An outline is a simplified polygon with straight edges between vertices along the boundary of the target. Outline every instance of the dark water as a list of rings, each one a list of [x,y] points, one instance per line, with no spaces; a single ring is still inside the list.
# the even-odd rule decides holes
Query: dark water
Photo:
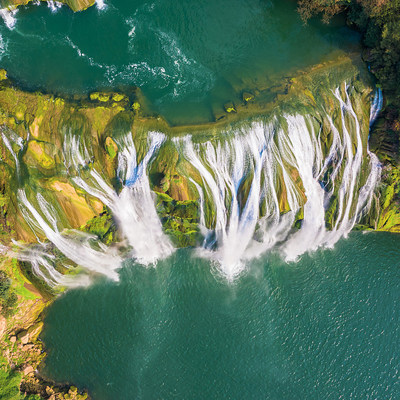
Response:
[[[194,258],[190,250],[182,250],[156,267],[147,269],[137,265],[128,265],[122,270],[120,284],[102,281],[86,289],[71,291],[54,303],[45,321],[44,341],[49,351],[45,373],[59,381],[69,381],[89,389],[95,400],[140,399],[400,399],[400,251],[398,235],[353,233],[349,239],[340,241],[334,249],[305,256],[297,263],[286,264],[275,255],[268,255],[257,261],[233,285],[223,281],[207,261]]]
[[[296,2],[292,0],[157,0],[153,1],[133,0],[106,0],[107,7],[102,11],[94,7],[74,15],[66,6],[53,13],[46,5],[23,7],[17,12],[15,28],[10,31],[4,24],[0,24],[0,66],[9,70],[9,74],[29,88],[43,88],[48,91],[79,93],[100,88],[116,88],[128,86],[140,86],[156,111],[167,117],[172,123],[212,120],[213,111],[228,101],[239,99],[241,90],[268,87],[290,72],[319,62],[333,52],[348,52],[358,44],[358,36],[337,19],[329,27],[316,20],[304,26],[296,11]]]

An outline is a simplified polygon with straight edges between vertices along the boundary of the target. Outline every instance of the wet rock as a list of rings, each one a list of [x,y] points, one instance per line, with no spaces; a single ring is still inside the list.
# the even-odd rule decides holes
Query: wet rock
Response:
[[[243,101],[247,103],[248,102],[254,100],[255,96],[252,93],[248,92],[243,92],[242,97]]]
[[[228,113],[236,113],[237,111],[233,103],[234,102],[229,102],[224,105],[224,110]]]

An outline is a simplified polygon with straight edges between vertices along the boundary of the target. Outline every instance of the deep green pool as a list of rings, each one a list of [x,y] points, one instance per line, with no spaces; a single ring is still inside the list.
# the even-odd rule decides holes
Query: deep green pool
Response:
[[[100,88],[118,89],[128,86],[140,86],[150,101],[153,109],[162,114],[172,123],[199,122],[212,120],[214,111],[228,101],[238,101],[242,90],[268,87],[290,72],[320,62],[333,52],[349,52],[358,44],[359,36],[344,26],[343,21],[337,20],[328,26],[314,20],[305,27],[296,11],[296,3],[292,0],[159,0],[152,1],[135,0],[105,0],[107,6],[103,11],[94,7],[74,15],[66,6],[53,13],[45,4],[24,6],[17,12],[15,28],[10,30],[1,22],[0,27],[0,66],[9,70],[9,74],[30,89],[40,88],[59,93],[81,93]]]
[[[121,283],[101,281],[86,289],[72,290],[55,302],[46,316],[43,339],[49,351],[44,373],[59,381],[68,381],[88,389],[95,400],[149,399],[396,399],[400,397],[400,259],[399,236],[388,234],[369,234],[353,233],[348,240],[341,240],[335,248],[304,256],[298,263],[286,264],[276,255],[268,255],[252,263],[248,270],[232,285],[226,282],[207,261],[194,258],[191,251],[182,249],[153,269],[127,263],[121,271]]]

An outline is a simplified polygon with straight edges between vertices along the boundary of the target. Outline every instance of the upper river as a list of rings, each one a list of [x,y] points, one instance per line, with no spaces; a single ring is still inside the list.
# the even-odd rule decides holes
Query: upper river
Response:
[[[8,70],[10,75],[28,89],[41,89],[58,93],[83,93],[97,89],[123,89],[130,86],[141,86],[153,110],[161,114],[172,124],[212,121],[214,112],[226,102],[239,100],[241,91],[270,87],[279,79],[296,70],[315,64],[340,53],[352,51],[358,45],[359,36],[344,25],[343,20],[334,20],[329,26],[313,20],[304,26],[296,10],[296,2],[289,0],[187,0],[183,1],[169,0],[146,1],[142,0],[108,0],[104,9],[93,8],[75,14],[65,6],[52,10],[44,4],[21,7],[15,17],[14,26],[10,29],[4,24],[0,24],[0,66]]]

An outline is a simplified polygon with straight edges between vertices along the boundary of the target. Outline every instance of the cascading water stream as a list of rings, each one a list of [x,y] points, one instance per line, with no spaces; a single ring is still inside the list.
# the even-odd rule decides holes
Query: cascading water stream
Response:
[[[374,192],[380,178],[381,167],[375,155],[363,146],[363,129],[351,102],[349,86],[342,90],[336,89],[331,96],[339,111],[335,119],[326,113],[317,119],[325,121],[317,123],[312,117],[297,115],[286,115],[270,120],[249,123],[212,141],[193,143],[191,136],[171,140],[182,156],[199,174],[187,177],[199,194],[199,224],[204,240],[197,254],[214,260],[229,280],[241,273],[249,260],[273,249],[279,251],[287,261],[294,261],[303,253],[323,247],[331,248],[340,238],[348,234],[360,218],[366,214],[371,206]],[[113,139],[118,149],[118,167],[116,173],[122,187],[118,192],[95,167],[93,152],[81,136],[68,131],[64,133],[63,155],[66,174],[76,187],[99,200],[111,211],[120,233],[131,250],[130,256],[146,266],[170,255],[174,249],[163,228],[156,210],[147,170],[165,140],[164,134],[154,132],[148,133],[148,150],[139,163],[135,145],[130,132]],[[95,243],[94,237],[84,234],[68,235],[59,230],[57,212],[41,193],[37,194],[32,203],[24,189],[19,189],[18,196],[21,212],[33,232],[42,231],[54,246],[70,260],[90,271],[118,279],[117,271],[123,260],[116,247],[108,247],[101,243]],[[66,279],[54,268],[53,257],[45,250],[45,244],[40,244],[38,248],[24,249],[18,258],[31,261],[34,272],[49,284],[66,283]],[[23,140],[3,132],[3,141],[13,157],[19,174],[19,161],[15,146],[23,147]],[[370,122],[372,126],[382,104],[379,90],[371,105]],[[330,138],[328,147],[321,137],[327,134]]]
[[[372,126],[376,120],[383,106],[383,94],[381,89],[377,88],[375,93],[371,107],[370,118],[370,126]]]
[[[15,162],[17,178],[20,174],[20,165],[17,153],[18,152],[22,150],[23,148],[23,139],[11,131],[9,131],[5,132],[4,129],[1,134],[4,145],[5,145],[11,154]],[[14,148],[13,147],[13,143],[18,147],[17,152],[16,152]]]
[[[231,280],[243,270],[245,260],[258,256],[272,247],[278,248],[287,261],[294,261],[303,253],[322,247],[331,247],[342,237],[349,233],[357,221],[370,207],[374,190],[379,180],[380,166],[375,156],[367,150],[369,174],[365,182],[361,183],[361,174],[363,167],[363,147],[360,124],[354,110],[346,87],[343,100],[338,88],[334,94],[340,108],[340,126],[336,127],[329,115],[325,116],[329,122],[333,138],[331,146],[325,157],[321,147],[320,134],[316,134],[312,120],[301,116],[285,116],[285,128],[277,123],[253,123],[248,132],[237,132],[233,139],[228,137],[214,145],[210,142],[194,145],[188,137],[182,140],[184,157],[196,168],[202,178],[202,182],[194,182],[199,193],[201,213],[206,212],[205,201],[210,201],[215,211],[214,222],[208,233],[200,253],[217,261],[225,275]],[[245,203],[239,204],[241,184],[250,179],[249,189]],[[332,227],[327,229],[326,214],[333,202],[335,206]],[[303,209],[300,229],[293,228],[296,216]],[[202,215],[199,221],[204,225],[207,217]],[[264,215],[260,217],[260,209],[265,205]],[[280,206],[283,201],[287,206]]]
[[[133,250],[132,256],[140,263],[147,265],[155,263],[158,259],[168,257],[173,251],[172,245],[164,233],[156,211],[147,173],[147,167],[152,157],[164,141],[164,135],[157,133],[149,134],[150,141],[149,150],[141,162],[137,164],[137,154],[130,132],[117,142],[120,150],[118,157],[118,175],[124,187],[119,194],[111,187],[105,181],[95,169],[91,169],[90,173],[91,179],[86,179],[79,177],[73,178],[73,182],[88,193],[97,198],[111,210],[119,228]],[[78,161],[85,158],[81,155],[75,155]]]
[[[84,241],[68,237],[59,232],[57,224],[57,214],[50,204],[44,198],[39,192],[36,197],[41,211],[45,216],[44,218],[28,199],[24,190],[20,189],[18,193],[18,199],[21,207],[26,208],[32,216],[31,224],[39,226],[46,236],[49,241],[55,245],[57,249],[69,259],[75,263],[93,272],[102,274],[114,280],[118,280],[118,274],[116,271],[120,266],[122,259],[117,255],[116,250],[100,244],[100,249],[96,250],[90,245],[89,240],[94,238],[87,235]],[[42,265],[53,279],[60,276],[53,271],[50,265],[46,263],[42,263]],[[57,280],[57,284],[63,281]]]

